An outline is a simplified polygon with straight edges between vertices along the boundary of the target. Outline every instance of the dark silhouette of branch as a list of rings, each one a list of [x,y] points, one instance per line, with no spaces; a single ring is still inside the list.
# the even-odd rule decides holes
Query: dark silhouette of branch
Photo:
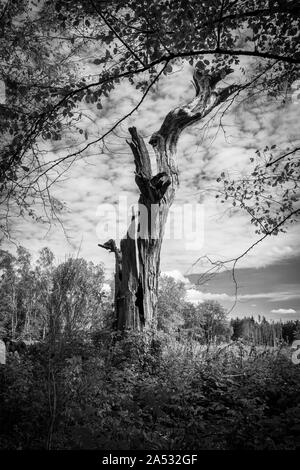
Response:
[[[300,214],[300,209],[296,209],[286,216],[286,217],[270,230],[257,240],[241,254],[238,257],[223,261],[213,261],[207,256],[201,257],[196,260],[191,266],[194,267],[203,259],[207,259],[212,266],[212,267],[205,272],[201,274],[199,280],[202,283],[204,283],[216,276],[222,268],[226,268],[227,264],[234,263],[231,269],[233,282],[235,287],[235,294],[234,292],[235,299],[232,307],[228,310],[227,314],[230,314],[236,306],[238,299],[238,284],[236,276],[236,266],[239,261],[243,258],[253,249],[260,243],[264,241],[268,237],[277,232],[279,228],[283,226],[286,222],[294,216]],[[200,282],[197,283],[200,284]]]
[[[267,168],[275,164],[286,157],[295,153],[300,150],[300,147],[297,147],[291,151],[281,156],[274,160],[269,162],[266,164],[266,168]]]
[[[54,105],[40,114],[28,132],[26,138],[22,143],[21,154],[19,149],[13,153],[9,161],[10,166],[13,162],[21,160],[23,156],[32,142],[39,134],[42,130],[44,125],[54,112],[59,109],[71,98],[79,93],[115,80],[128,77],[145,72],[162,63],[170,62],[173,60],[181,58],[187,58],[195,56],[204,55],[217,54],[233,56],[246,56],[278,61],[281,61],[293,64],[300,64],[300,55],[297,57],[284,56],[276,54],[255,50],[251,51],[243,50],[230,50],[217,47],[218,48],[182,52],[178,53],[171,53],[164,55],[148,64],[140,68],[133,70],[128,70],[124,72],[116,74],[112,73],[105,76],[100,80],[75,89],[65,94],[65,96]]]
[[[100,137],[94,140],[89,142],[85,147],[73,153],[59,159],[53,162],[53,165],[50,166],[33,181],[33,185],[37,181],[49,171],[60,164],[66,160],[71,158],[76,157],[81,154],[91,146],[98,142],[102,141],[110,134],[125,120],[135,112],[140,106],[143,102],[153,86],[159,78],[169,63],[167,61],[159,72],[148,86],[139,102],[125,115],[121,118],[106,132]]]
[[[237,13],[228,14],[218,18],[205,22],[201,23],[197,29],[197,30],[214,25],[220,23],[224,23],[229,20],[236,20],[246,18],[256,17],[263,16],[270,16],[278,14],[289,14],[297,17],[300,12],[300,6],[296,5],[286,5],[282,4],[278,7],[255,9],[257,10],[244,11]],[[127,25],[118,18],[111,14],[109,15],[128,28],[135,30],[140,33],[147,34],[158,34],[160,30],[156,29],[141,29],[131,25]],[[170,30],[166,30],[165,33],[169,35],[172,34],[178,34],[178,31]],[[236,1],[230,5],[225,9],[229,10],[238,2]]]
[[[70,158],[75,161],[78,156],[88,148],[92,145],[100,141],[102,141],[112,132],[116,129],[116,127],[128,117],[135,112],[142,103],[153,85],[159,78],[160,74],[162,74],[168,64],[167,62],[163,68],[148,87],[143,96],[139,102],[129,113],[124,116],[119,120],[104,134],[99,138],[88,143],[85,147],[78,151],[53,161],[51,166],[49,167],[49,163],[38,164],[40,170],[44,167],[46,167],[44,171],[39,174],[37,178],[33,182],[34,185],[39,179],[47,174],[47,172],[51,170]],[[252,80],[243,85],[236,86],[236,91],[234,92],[230,101],[230,105],[234,101],[235,97],[243,90],[252,85],[261,77],[264,73],[272,68],[274,64],[273,64],[258,75]],[[196,90],[196,96],[198,96],[200,92],[200,86],[198,80],[196,76],[194,76],[194,82]],[[25,175],[27,178],[36,171],[33,170]]]
[[[141,60],[137,54],[135,52],[123,39],[118,33],[115,29],[96,6],[93,0],[91,0],[93,7],[97,13],[101,18],[107,26],[113,33],[117,38],[129,51],[138,61],[143,67],[145,65]]]
[[[300,14],[300,5],[281,5],[278,7],[271,8],[252,10],[254,11],[247,11],[225,15],[222,17],[221,22],[225,22],[228,20],[233,20],[251,17],[266,16],[277,14],[290,14],[296,16]],[[213,22],[220,22],[220,19]]]
[[[232,278],[234,282],[235,286],[235,300],[233,305],[228,312],[229,315],[236,305],[237,301],[238,289],[238,285],[235,273],[236,266],[239,260],[246,256],[251,250],[269,236],[278,231],[278,229],[282,226],[292,217],[297,214],[300,214],[300,209],[296,209],[289,214],[279,223],[271,230],[266,233],[260,238],[255,242],[246,250],[240,255],[236,258],[228,261],[226,261],[226,263],[235,262],[233,263],[232,272]]]

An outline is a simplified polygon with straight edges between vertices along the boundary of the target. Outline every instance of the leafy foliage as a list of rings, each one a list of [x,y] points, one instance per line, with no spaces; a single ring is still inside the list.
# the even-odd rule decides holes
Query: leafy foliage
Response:
[[[276,235],[280,232],[285,232],[288,223],[294,223],[298,220],[300,212],[299,207],[299,177],[300,161],[297,155],[299,148],[289,149],[288,147],[284,153],[276,151],[276,145],[273,145],[270,149],[267,145],[263,151],[256,150],[256,163],[251,174],[247,176],[234,180],[224,173],[217,180],[223,182],[224,186],[224,198],[221,202],[230,199],[234,206],[239,206],[251,216],[251,222],[256,228],[255,232],[259,234],[268,235]],[[255,158],[251,157],[251,162],[255,162]]]
[[[0,292],[2,300],[0,310],[0,327],[3,336],[12,339],[39,340],[50,334],[57,338],[61,334],[69,338],[76,336],[80,331],[98,328],[104,325],[109,321],[111,305],[109,296],[103,291],[104,275],[103,267],[81,259],[75,259],[71,258],[55,267],[53,253],[47,248],[42,249],[38,260],[35,266],[31,266],[31,257],[28,251],[19,246],[16,259],[7,252],[1,251],[2,261],[1,267],[2,275],[0,281]]]
[[[294,449],[299,448],[299,367],[292,363],[286,351],[250,349],[240,343],[212,349],[200,349],[194,341],[178,342],[163,333],[158,335],[150,332],[146,334],[127,335],[118,339],[115,334],[104,336],[96,347],[87,343],[73,343],[71,349],[66,347],[51,360],[53,374],[48,374],[49,363],[46,345],[30,352],[18,359],[11,357],[6,367],[1,369],[0,396],[1,415],[0,449],[97,449],[198,450],[209,449],[249,450]],[[49,405],[49,392],[55,384],[55,414]],[[52,391],[50,399],[53,405]],[[49,431],[51,438],[49,447]]]
[[[158,297],[157,314],[158,323],[157,326],[158,330],[177,336],[187,336],[197,340],[202,343],[209,344],[214,341],[220,342],[225,341],[230,339],[232,332],[226,317],[226,312],[222,306],[217,302],[213,301],[207,301],[195,305],[185,300],[186,292],[184,284],[180,281],[176,281],[173,277],[164,275],[160,277]]]
[[[185,299],[185,288],[183,283],[176,281],[173,277],[167,276],[161,276],[160,278],[158,296],[158,303],[157,307],[158,313],[158,329],[169,333],[178,331],[184,322],[183,315],[183,310],[186,304]]]
[[[61,173],[66,172],[67,165],[83,155],[92,144],[102,141],[108,131],[97,137],[91,137],[83,108],[88,107],[99,120],[108,98],[122,80],[127,80],[140,92],[147,94],[163,72],[166,76],[172,73],[174,65],[187,61],[192,65],[196,63],[201,76],[218,77],[224,69],[235,66],[246,72],[240,61],[242,57],[256,58],[251,81],[274,96],[282,92],[282,87],[289,88],[299,76],[299,6],[292,1],[242,0],[231,2],[220,0],[192,0],[152,1],[129,0],[106,2],[80,0],[30,1],[19,0],[5,3],[0,15],[0,25],[2,30],[0,79],[5,85],[6,100],[0,105],[1,152],[0,169],[0,197],[4,208],[1,229],[7,236],[11,227],[7,220],[7,207],[22,215],[28,215],[39,221],[58,217],[63,205],[49,194],[49,188]],[[59,143],[63,139],[70,152],[62,152]],[[41,213],[38,202],[46,208],[45,215]],[[112,126],[112,130],[123,120],[125,116]],[[50,152],[51,158],[44,156]]]

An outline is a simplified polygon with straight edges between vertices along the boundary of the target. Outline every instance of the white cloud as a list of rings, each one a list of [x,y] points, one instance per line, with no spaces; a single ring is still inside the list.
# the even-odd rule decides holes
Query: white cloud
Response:
[[[279,302],[300,298],[300,293],[282,291],[284,292],[269,292],[263,293],[249,294],[241,295],[240,294],[239,299],[243,300],[258,299],[262,298],[263,299],[268,299],[269,302]]]
[[[102,290],[102,292],[106,294],[110,294],[111,292],[111,288],[109,284],[108,283],[104,283],[101,290]]]
[[[173,278],[177,281],[179,282],[183,282],[185,285],[189,285],[190,283],[190,282],[179,270],[175,269],[174,270],[161,272],[161,275],[164,276],[168,276]]]
[[[297,298],[300,298],[300,294],[293,292],[273,292],[259,293],[238,295],[237,298],[238,301],[245,301],[255,299],[265,299],[271,302],[277,302],[284,301]],[[229,295],[225,293],[205,293],[199,290],[191,288],[187,290],[187,295],[186,299],[193,303],[201,303],[207,300],[226,301],[234,302],[236,299],[234,295]],[[251,304],[251,307],[256,307],[256,304]],[[271,312],[276,313],[275,310]],[[294,313],[292,312],[286,312],[289,313]]]
[[[200,272],[206,269],[198,264],[191,270],[192,265],[200,256],[209,255],[213,261],[231,259],[246,251],[258,238],[247,215],[237,210],[228,215],[228,206],[218,203],[214,197],[215,179],[222,171],[228,171],[235,178],[241,169],[245,169],[256,148],[263,147],[276,138],[281,145],[298,135],[298,122],[295,118],[296,108],[275,109],[271,103],[270,109],[260,109],[264,114],[263,123],[247,110],[243,110],[243,116],[235,110],[229,111],[224,123],[226,140],[222,132],[217,133],[219,120],[212,124],[208,133],[204,132],[202,123],[184,131],[179,140],[178,153],[178,165],[180,172],[180,186],[174,203],[204,202],[204,236],[202,247],[189,250],[183,240],[164,240],[161,258],[161,269],[167,273],[176,273],[173,277],[188,284],[181,272]],[[67,174],[68,178],[54,189],[54,195],[66,202],[70,212],[62,215],[61,219],[67,231],[68,242],[63,232],[56,227],[46,235],[47,228],[39,230],[31,223],[18,223],[19,240],[31,250],[49,246],[59,258],[64,258],[66,253],[76,252],[81,245],[80,255],[95,262],[102,261],[110,274],[114,268],[114,256],[96,246],[98,242],[96,229],[99,219],[96,215],[97,206],[104,202],[111,202],[122,193],[131,194],[134,203],[137,199],[137,191],[134,181],[134,166],[131,152],[125,141],[128,136],[127,125],[137,125],[147,141],[153,131],[158,129],[169,110],[191,98],[193,94],[190,66],[181,71],[164,78],[157,88],[157,94],[149,94],[138,111],[119,127],[117,134],[107,139],[107,147],[111,149],[111,153],[101,153],[97,146],[92,146],[89,158],[75,163]],[[288,233],[268,238],[258,245],[239,261],[237,268],[258,268],[269,265],[300,253],[299,238],[299,223],[289,229]],[[109,97],[109,105],[94,118],[95,125],[89,124],[89,137],[93,138],[106,130],[138,101],[139,95],[126,81]],[[273,301],[295,297],[294,293],[266,293],[252,296],[268,298]],[[217,299],[232,300],[231,296],[220,298],[223,294],[202,294],[201,300],[206,295]],[[238,296],[246,300],[253,297]],[[148,144],[151,157],[153,152]]]
[[[188,289],[186,292],[186,299],[187,301],[195,304],[202,303],[205,301],[211,300],[222,301],[231,300],[231,296],[230,296],[225,293],[220,294],[210,293],[204,293],[198,290],[194,289]]]
[[[292,308],[288,309],[281,308],[279,309],[275,309],[271,310],[271,313],[284,314],[293,314],[297,312],[293,309]]]

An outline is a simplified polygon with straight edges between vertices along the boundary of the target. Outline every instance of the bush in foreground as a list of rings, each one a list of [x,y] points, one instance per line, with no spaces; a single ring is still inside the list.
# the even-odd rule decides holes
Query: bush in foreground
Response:
[[[190,340],[176,341],[169,335],[150,332],[146,334],[130,334],[121,338],[116,334],[109,333],[96,335],[91,342],[78,342],[50,354],[45,344],[19,358],[11,357],[6,366],[1,368],[1,398],[0,449],[138,449],[157,450],[248,449],[294,449],[300,446],[300,367],[292,363],[288,352],[283,350],[256,348],[237,343],[208,348]]]

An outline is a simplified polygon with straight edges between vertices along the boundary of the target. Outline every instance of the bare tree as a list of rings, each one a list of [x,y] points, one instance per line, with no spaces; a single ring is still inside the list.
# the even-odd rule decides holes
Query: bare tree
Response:
[[[149,142],[153,148],[156,156],[157,173],[153,175],[150,158],[144,139],[135,127],[128,128],[132,139],[128,142],[133,153],[136,170],[135,175],[135,180],[140,192],[138,203],[139,209],[133,217],[126,235],[121,241],[119,249],[113,239],[100,246],[114,253],[116,261],[115,284],[115,306],[116,320],[118,329],[134,328],[138,330],[155,325],[156,317],[157,294],[160,265],[160,255],[165,226],[170,206],[172,205],[179,182],[177,163],[177,143],[180,135],[184,129],[198,122],[204,118],[214,109],[240,88],[239,84],[222,87],[218,86],[223,77],[234,71],[227,67],[217,76],[203,76],[196,66],[193,78],[196,94],[195,98],[189,103],[181,107],[176,108],[167,114],[159,130],[152,135]]]

